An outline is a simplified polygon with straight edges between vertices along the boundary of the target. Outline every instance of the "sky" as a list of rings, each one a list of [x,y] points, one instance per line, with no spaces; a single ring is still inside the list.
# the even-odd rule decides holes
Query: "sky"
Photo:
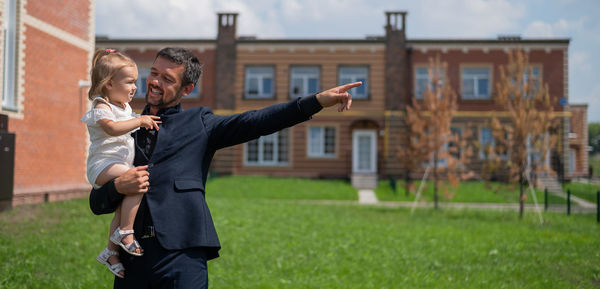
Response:
[[[496,39],[498,35],[519,35],[523,38],[569,38],[569,102],[575,104],[588,103],[588,122],[600,122],[600,48],[600,0],[529,0],[523,1],[501,0],[423,0],[419,1],[393,0],[188,0],[96,0],[95,30],[97,36],[107,36],[111,38],[159,38],[216,39],[217,12],[238,12],[238,36],[255,36],[260,39],[362,39],[366,36],[384,36],[385,11],[407,11],[406,34],[408,39],[446,39],[461,38]]]

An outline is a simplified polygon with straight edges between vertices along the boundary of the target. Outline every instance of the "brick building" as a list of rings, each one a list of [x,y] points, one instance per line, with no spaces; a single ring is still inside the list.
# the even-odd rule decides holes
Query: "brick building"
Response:
[[[332,87],[345,82],[361,80],[367,84],[353,91],[353,110],[340,114],[333,110],[326,110],[315,116],[313,120],[245,144],[219,151],[211,168],[218,174],[261,174],[275,176],[295,176],[319,178],[351,178],[355,181],[373,182],[375,177],[400,176],[404,172],[396,157],[402,146],[401,136],[406,129],[404,122],[404,108],[413,97],[420,97],[420,90],[428,79],[426,70],[429,58],[439,55],[447,64],[446,77],[459,96],[459,107],[452,124],[454,130],[472,130],[474,138],[484,142],[492,136],[488,124],[491,116],[501,116],[505,114],[493,101],[495,84],[499,74],[499,66],[508,64],[508,50],[521,49],[528,54],[535,75],[541,76],[548,83],[556,117],[560,120],[558,145],[552,150],[553,168],[559,172],[563,166],[566,178],[587,175],[587,105],[568,105],[568,57],[569,39],[522,39],[518,37],[500,37],[496,39],[406,39],[406,12],[388,12],[384,36],[361,39],[258,39],[251,37],[236,36],[236,13],[218,14],[218,39],[190,40],[150,40],[97,38],[97,46],[101,48],[115,48],[131,55],[140,65],[140,76],[146,74],[154,56],[160,48],[168,46],[183,46],[192,49],[205,64],[199,90],[183,101],[183,106],[208,105],[218,114],[231,114],[259,108]],[[483,160],[475,153],[470,166],[475,169],[482,167]],[[139,98],[133,108],[142,109],[144,91],[140,90]]]
[[[8,117],[8,131],[16,136],[14,155],[14,193],[12,205],[61,199],[84,195],[90,187],[85,177],[86,153],[88,144],[86,127],[78,120],[89,107],[86,96],[91,58],[95,46],[94,25],[94,0],[47,0],[43,1],[21,0],[2,0],[0,4],[0,20],[3,28],[0,40],[0,66],[2,98],[0,114]],[[11,206],[11,200],[2,200],[1,207]]]

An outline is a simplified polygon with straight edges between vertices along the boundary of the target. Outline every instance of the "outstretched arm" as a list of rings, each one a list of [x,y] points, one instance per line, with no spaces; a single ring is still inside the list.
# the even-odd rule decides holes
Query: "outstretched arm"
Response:
[[[209,111],[203,116],[204,122],[214,148],[217,149],[245,142],[263,135],[267,135],[280,130],[310,119],[312,115],[318,112],[324,107],[332,106],[339,103],[340,105],[339,111],[347,110],[351,107],[352,98],[348,90],[355,87],[362,85],[362,82],[355,82],[332,88],[311,96],[304,97],[285,103],[276,104],[260,110],[248,111],[244,113],[230,116],[218,116]]]

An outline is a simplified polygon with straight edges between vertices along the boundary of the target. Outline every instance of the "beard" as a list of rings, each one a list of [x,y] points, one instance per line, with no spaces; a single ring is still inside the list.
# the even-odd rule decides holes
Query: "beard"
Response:
[[[180,87],[177,92],[176,91],[175,97],[170,100],[165,102],[164,96],[159,98],[152,102],[150,102],[149,97],[149,89],[147,90],[145,98],[146,102],[150,107],[152,109],[157,111],[163,108],[171,107],[176,105],[179,104],[184,92],[184,87]],[[165,92],[163,90],[163,96]]]

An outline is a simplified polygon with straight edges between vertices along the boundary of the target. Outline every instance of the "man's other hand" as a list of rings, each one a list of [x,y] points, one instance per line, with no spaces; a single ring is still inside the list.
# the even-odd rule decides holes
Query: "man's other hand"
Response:
[[[138,166],[130,169],[122,175],[114,179],[115,189],[121,194],[125,195],[142,194],[147,192],[149,187],[149,174],[147,170],[148,166]]]

